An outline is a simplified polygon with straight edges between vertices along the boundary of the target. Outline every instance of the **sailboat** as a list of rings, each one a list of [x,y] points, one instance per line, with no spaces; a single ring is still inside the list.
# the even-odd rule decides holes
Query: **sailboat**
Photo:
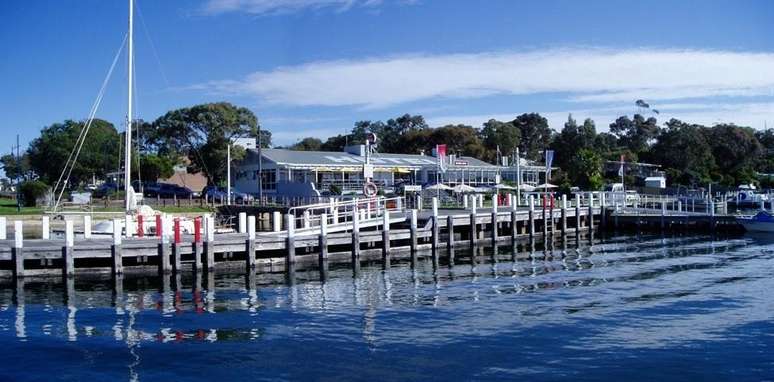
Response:
[[[133,105],[134,75],[134,43],[133,38],[134,22],[134,0],[128,0],[129,5],[127,42],[128,54],[128,91],[126,125],[124,149],[124,211],[126,215],[135,219],[122,219],[97,221],[92,228],[92,233],[96,235],[112,235],[116,230],[120,230],[125,236],[129,236],[140,227],[126,227],[127,223],[133,221],[138,222],[137,217],[143,216],[143,232],[150,234],[155,234],[156,226],[156,215],[162,215],[164,222],[163,227],[165,235],[171,235],[173,228],[169,217],[145,205],[138,205],[138,195],[134,190],[131,183]],[[61,183],[62,187],[53,210],[56,214],[64,190],[69,179],[69,174],[73,169],[68,170],[68,165],[74,165],[80,150],[79,143],[82,145],[100,102],[108,80],[115,66],[118,53],[115,58],[96,101],[92,108],[87,124],[83,129],[58,182],[54,189],[55,193]],[[194,223],[189,219],[181,218],[180,223],[182,233],[194,233]],[[68,172],[67,177],[63,175]]]

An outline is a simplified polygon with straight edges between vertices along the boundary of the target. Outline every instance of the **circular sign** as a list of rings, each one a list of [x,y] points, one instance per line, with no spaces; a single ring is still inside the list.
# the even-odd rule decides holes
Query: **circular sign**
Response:
[[[376,185],[372,182],[366,182],[364,186],[363,191],[365,196],[370,197],[376,196],[378,189]]]

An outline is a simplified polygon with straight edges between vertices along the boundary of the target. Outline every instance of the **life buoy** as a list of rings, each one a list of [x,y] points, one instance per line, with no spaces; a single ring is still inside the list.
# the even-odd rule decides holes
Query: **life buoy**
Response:
[[[366,182],[364,186],[363,191],[364,195],[368,197],[371,197],[376,196],[377,192],[378,194],[378,189],[376,185],[372,182]]]
[[[743,192],[740,192],[739,195],[738,194],[740,200],[746,200],[747,196],[747,194]]]

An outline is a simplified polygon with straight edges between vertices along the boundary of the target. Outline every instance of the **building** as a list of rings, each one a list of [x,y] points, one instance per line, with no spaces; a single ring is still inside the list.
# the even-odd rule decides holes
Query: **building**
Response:
[[[365,181],[366,146],[362,145],[348,146],[343,152],[299,151],[280,149],[261,149],[259,162],[259,151],[248,149],[245,159],[235,166],[234,185],[238,190],[255,195],[259,195],[259,185],[262,184],[264,196],[290,197],[310,197],[334,194],[356,194],[362,192]],[[395,192],[403,185],[423,185],[441,183],[451,186],[462,184],[474,186],[491,186],[506,180],[516,181],[516,166],[496,166],[472,157],[448,155],[442,171],[440,161],[434,156],[406,154],[372,153],[370,157],[373,173],[373,182],[387,194]],[[521,171],[523,182],[535,185],[543,177],[544,167],[531,165],[522,160]]]

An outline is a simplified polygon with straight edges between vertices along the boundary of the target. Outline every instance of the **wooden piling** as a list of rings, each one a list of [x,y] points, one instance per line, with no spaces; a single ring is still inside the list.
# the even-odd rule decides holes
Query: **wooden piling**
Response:
[[[594,212],[593,214],[594,208],[594,196],[593,192],[589,192],[589,202],[588,211],[587,222],[588,228],[590,233],[593,233],[594,227]]]
[[[492,198],[492,211],[491,215],[492,227],[492,231],[491,233],[493,246],[494,244],[495,246],[499,238],[498,237],[498,215],[497,196],[495,193]]]
[[[7,218],[5,217],[0,217],[0,240],[6,240],[7,238]]]
[[[353,265],[359,262],[361,250],[360,245],[360,212],[357,204],[352,211],[352,230],[351,234],[352,238],[352,249],[351,247]]]
[[[432,249],[434,252],[438,250],[439,245],[440,227],[440,223],[438,209],[438,201],[437,197],[433,197],[432,202]]]
[[[323,213],[320,217],[320,232],[318,238],[319,255],[319,259],[320,265],[328,259],[327,229],[328,224],[327,219],[327,214]]]
[[[13,266],[13,278],[23,278],[25,275],[24,261],[23,240],[23,221],[14,221],[14,246],[12,250]]]
[[[472,248],[476,246],[477,242],[477,234],[478,236],[476,220],[477,219],[476,214],[475,212],[471,212],[469,216],[470,226],[470,247]]]
[[[562,194],[561,205],[561,233],[563,237],[566,235],[567,219],[567,196],[565,193],[563,196]]]
[[[511,236],[512,242],[515,241],[518,235],[518,224],[516,207],[514,206],[512,210],[510,212],[510,220]]]
[[[295,257],[295,219],[294,214],[286,214],[286,223],[287,235],[286,244],[286,264],[294,264],[296,260]]]
[[[205,270],[210,271],[214,269],[215,263],[214,239],[215,235],[214,234],[215,229],[214,225],[215,223],[213,217],[205,214],[204,219],[204,224],[205,236],[203,245],[203,249],[205,261]]]
[[[66,278],[74,276],[74,260],[73,256],[74,238],[74,228],[72,220],[65,220],[65,245],[62,249],[63,261],[63,276]]]
[[[416,252],[418,247],[417,222],[417,209],[412,209],[410,213],[410,248],[412,253]]]
[[[528,208],[529,206],[528,217],[529,237],[534,238],[535,229],[534,214],[534,197],[530,194],[528,201]]]
[[[447,251],[452,252],[454,248],[455,243],[454,234],[454,216],[452,215],[448,215],[447,218],[447,230],[448,234],[447,239]]]
[[[383,214],[382,231],[382,257],[384,262],[389,262],[390,254],[390,215],[389,210],[385,209]]]
[[[246,218],[247,222],[246,226],[247,232],[247,238],[245,246],[246,258],[246,267],[248,272],[252,273],[252,271],[255,267],[256,263],[255,249],[256,229],[256,221],[255,216],[252,215]]]
[[[118,275],[123,274],[124,270],[123,269],[122,255],[121,244],[122,239],[121,238],[120,219],[113,219],[113,230],[112,237],[113,241],[111,247],[111,270],[113,275]]]
[[[579,194],[575,194],[575,217],[576,223],[575,227],[576,229],[576,233],[579,233],[581,228],[581,222],[580,207],[581,201],[580,196]]]
[[[281,230],[282,223],[281,219],[281,215],[279,211],[273,211],[272,214],[272,231],[275,232],[280,232]]]
[[[238,215],[238,232],[241,233],[245,233],[247,228],[246,226],[247,224],[247,216],[245,212],[240,212]]]

